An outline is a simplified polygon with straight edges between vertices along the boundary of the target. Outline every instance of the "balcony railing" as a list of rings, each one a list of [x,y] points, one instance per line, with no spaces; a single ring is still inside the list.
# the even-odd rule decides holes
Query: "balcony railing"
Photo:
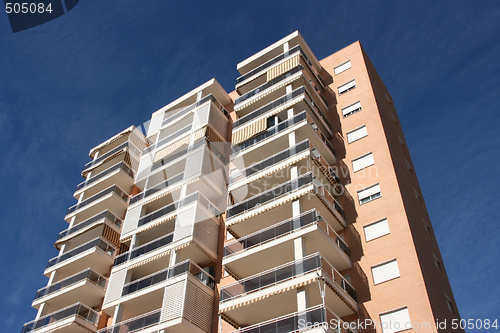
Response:
[[[307,309],[286,315],[270,320],[249,326],[230,332],[231,333],[279,333],[284,332],[291,333],[307,331],[305,329],[310,329],[323,327],[332,329],[335,333],[341,333],[342,323],[341,319],[332,311],[324,305],[319,305]]]
[[[113,155],[114,154],[127,147],[128,147],[129,142],[124,142],[124,143],[106,153],[91,161],[86,164],[85,163],[84,170],[87,169],[92,166]]]
[[[124,285],[122,292],[122,296],[124,296],[149,287],[185,273],[190,273],[200,281],[212,289],[216,286],[213,277],[194,263],[188,259],[171,267],[147,276]]]
[[[250,176],[285,160],[292,156],[296,155],[310,148],[309,140],[307,139],[292,147],[279,152],[249,167],[239,171],[236,175],[231,175],[229,179],[230,184],[241,178]]]
[[[182,172],[174,176],[170,177],[164,181],[140,193],[136,195],[131,198],[129,204],[132,204],[147,197],[151,195],[183,180],[184,173]]]
[[[108,243],[101,238],[96,238],[61,255],[53,258],[49,261],[47,265],[47,269],[57,264],[67,260],[84,252],[90,249],[94,248],[98,248],[112,256],[113,256],[116,250],[115,246]]]
[[[304,227],[317,224],[348,256],[350,253],[349,248],[342,239],[322,218],[316,210],[311,210],[295,218],[289,219],[271,226],[249,235],[235,240],[225,245],[224,250],[224,257],[226,257],[263,244],[270,241],[289,234]]]
[[[163,146],[167,143],[175,139],[177,140],[181,138],[182,135],[186,133],[192,129],[192,124],[189,124],[183,128],[164,138],[159,141],[154,145],[152,145],[146,148],[143,152],[145,154],[155,149],[159,148]]]
[[[166,235],[145,244],[139,246],[131,250],[121,254],[115,258],[113,266],[117,266],[121,264],[141,256],[150,252],[168,245],[172,243],[174,234],[173,232]]]
[[[299,87],[293,91],[265,105],[238,119],[233,122],[233,130],[242,125],[276,108],[305,93],[305,87]]]
[[[229,117],[229,113],[225,110],[221,103],[211,94],[209,94],[198,101],[182,109],[171,116],[167,118],[162,121],[162,127],[164,126],[168,123],[182,116],[187,114],[191,111],[205,103],[210,100],[210,101],[215,102],[214,103],[223,114],[227,117]]]
[[[272,59],[241,76],[237,78],[236,83],[239,84],[249,78],[262,71],[267,68],[271,67],[273,65],[295,53],[299,52],[304,58],[309,65],[312,66],[311,62],[309,60],[299,45],[297,45]]]
[[[245,141],[238,145],[234,145],[232,149],[232,156],[242,150],[246,149],[283,131],[289,128],[298,123],[307,119],[307,112],[303,111],[296,115],[291,119],[289,119],[280,123],[279,124],[268,129],[265,132]]]
[[[123,162],[119,162],[111,167],[93,177],[90,178],[83,182],[78,185],[77,186],[76,191],[77,191],[89,185],[115,171],[119,169],[121,169],[131,177],[133,178],[134,174],[132,170]]]
[[[69,208],[67,214],[68,215],[77,210],[84,207],[101,198],[111,193],[117,194],[122,200],[127,201],[129,197],[127,193],[120,189],[117,185],[114,185],[84,200]]]
[[[80,303],[75,304],[63,309],[45,316],[33,321],[29,322],[24,325],[21,333],[25,333],[34,331],[38,329],[73,316],[81,318],[94,325],[97,326],[99,319],[99,314],[92,309]]]
[[[235,298],[243,296],[248,294],[301,276],[307,273],[320,270],[324,274],[329,277],[332,282],[336,284],[342,289],[351,297],[356,301],[356,295],[354,289],[336,269],[318,253],[310,255],[300,260],[285,264],[274,268],[235,282],[225,286],[221,287],[221,296],[220,301],[225,302]]]
[[[160,321],[161,314],[161,310],[156,310],[145,314],[131,319],[120,323],[111,327],[101,329],[96,333],[126,333],[133,332],[158,324]]]
[[[274,85],[303,70],[305,68],[301,65],[298,65],[298,66],[294,68],[286,73],[281,75],[274,79],[259,86],[247,93],[241,96],[235,100],[235,105],[236,105],[252,97],[261,92]]]
[[[82,222],[77,224],[72,227],[67,229],[60,232],[58,236],[57,241],[84,228],[93,224],[94,223],[103,219],[106,219],[119,228],[121,228],[123,221],[107,210],[106,210]]]
[[[36,294],[34,299],[36,300],[40,298],[53,293],[82,281],[87,280],[103,288],[105,288],[107,280],[105,277],[95,272],[90,269],[87,269],[74,275],[59,281],[46,287],[39,289]]]
[[[269,190],[263,192],[227,208],[227,219],[246,212],[261,205],[271,201],[275,200],[280,197],[288,194],[302,187],[312,183],[313,179],[312,173],[309,172],[283,184],[274,187]]]

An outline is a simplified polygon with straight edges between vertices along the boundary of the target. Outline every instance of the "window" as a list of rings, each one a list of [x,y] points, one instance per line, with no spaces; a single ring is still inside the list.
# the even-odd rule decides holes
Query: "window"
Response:
[[[364,225],[364,229],[365,237],[367,242],[374,239],[381,237],[390,233],[388,222],[386,218],[383,219],[378,221],[365,226]]]
[[[423,221],[424,227],[427,232],[431,237],[432,235],[432,231],[430,227],[426,221],[425,218]]]
[[[351,64],[350,60],[349,60],[339,65],[334,68],[334,72],[336,76],[337,75],[351,68]]]
[[[358,194],[359,203],[362,204],[366,203],[375,199],[381,197],[381,193],[379,184],[375,184],[375,185],[369,187],[361,190],[357,192]]]
[[[440,261],[434,253],[433,256],[435,265],[439,271],[443,274],[444,274],[441,262]]]
[[[353,172],[357,172],[358,171],[374,164],[374,160],[372,152],[367,154],[353,160],[352,159]]]
[[[447,305],[448,308],[453,315],[456,315],[456,313],[454,309],[455,309],[453,303],[449,297],[445,293],[445,298]]]
[[[338,89],[339,95],[343,95],[342,94],[355,88],[356,86],[355,80],[352,80],[338,87]]]
[[[362,109],[359,101],[356,102],[346,107],[342,108],[342,113],[344,118],[357,112],[361,110]]]
[[[396,259],[371,267],[373,278],[374,284],[378,284],[384,282],[400,277],[400,273]]]
[[[394,310],[380,315],[381,324],[383,333],[393,333],[403,331],[412,328],[412,324],[407,307],[405,307],[400,309]]]
[[[360,139],[368,135],[366,127],[366,125],[363,125],[363,126],[356,129],[347,133],[347,139],[348,143],[351,143]]]

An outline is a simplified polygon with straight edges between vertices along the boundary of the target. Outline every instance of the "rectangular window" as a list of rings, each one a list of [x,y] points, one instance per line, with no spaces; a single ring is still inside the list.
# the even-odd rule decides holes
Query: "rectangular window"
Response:
[[[406,307],[386,313],[380,315],[381,324],[383,333],[393,333],[403,331],[412,328],[412,324],[407,307]]]
[[[381,197],[381,193],[379,184],[375,184],[375,185],[369,187],[361,190],[357,192],[358,194],[359,203],[362,204],[373,200],[379,197]]]
[[[334,68],[334,72],[336,76],[337,75],[345,71],[350,68],[351,68],[351,64],[350,60],[349,60],[339,65]]]
[[[338,87],[339,96],[346,92],[355,88],[356,86],[355,80],[352,80]]]
[[[362,109],[359,101],[356,102],[346,107],[342,108],[342,113],[344,118],[357,112],[361,110]]]
[[[368,135],[366,125],[363,125],[363,126],[356,129],[347,133],[347,139],[348,143],[351,143],[360,139],[367,136]]]
[[[388,223],[386,218],[383,218],[385,219],[370,224],[365,226],[364,225],[364,229],[365,237],[367,242],[374,239],[381,237],[390,233]]]
[[[391,280],[400,276],[398,265],[396,259],[387,262],[371,267],[373,278],[374,284],[377,284]]]
[[[353,160],[352,159],[353,172],[357,172],[358,171],[374,164],[374,160],[372,152],[367,154]]]

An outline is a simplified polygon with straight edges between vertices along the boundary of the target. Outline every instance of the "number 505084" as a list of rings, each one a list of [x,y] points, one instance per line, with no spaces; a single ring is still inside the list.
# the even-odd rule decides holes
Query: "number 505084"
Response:
[[[6,3],[6,13],[8,14],[13,13],[17,14],[20,13],[33,13],[31,14],[38,13],[46,13],[44,12],[52,13],[53,10],[50,2],[47,6],[43,3]]]

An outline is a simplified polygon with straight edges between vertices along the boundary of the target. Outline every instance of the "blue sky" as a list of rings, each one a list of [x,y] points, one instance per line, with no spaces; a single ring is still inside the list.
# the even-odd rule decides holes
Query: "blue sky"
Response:
[[[498,318],[500,311],[499,260],[498,193],[500,83],[500,3],[496,1],[423,1],[405,2],[401,1],[249,2],[192,2],[107,0],[103,1],[82,1],[69,13],[51,22],[13,35],[5,14],[0,14],[0,151],[4,160],[0,166],[2,239],[0,255],[2,296],[0,307],[5,332],[20,331],[22,324],[33,319],[36,311],[29,307],[36,290],[48,282],[42,273],[48,260],[58,254],[52,244],[59,232],[68,226],[63,220],[67,208],[75,203],[72,194],[81,179],[80,173],[88,158],[89,149],[132,124],[141,124],[157,109],[215,76],[227,91],[232,91],[237,77],[236,64],[298,28],[319,60],[359,39],[392,95],[402,124],[461,315],[465,318]]]

